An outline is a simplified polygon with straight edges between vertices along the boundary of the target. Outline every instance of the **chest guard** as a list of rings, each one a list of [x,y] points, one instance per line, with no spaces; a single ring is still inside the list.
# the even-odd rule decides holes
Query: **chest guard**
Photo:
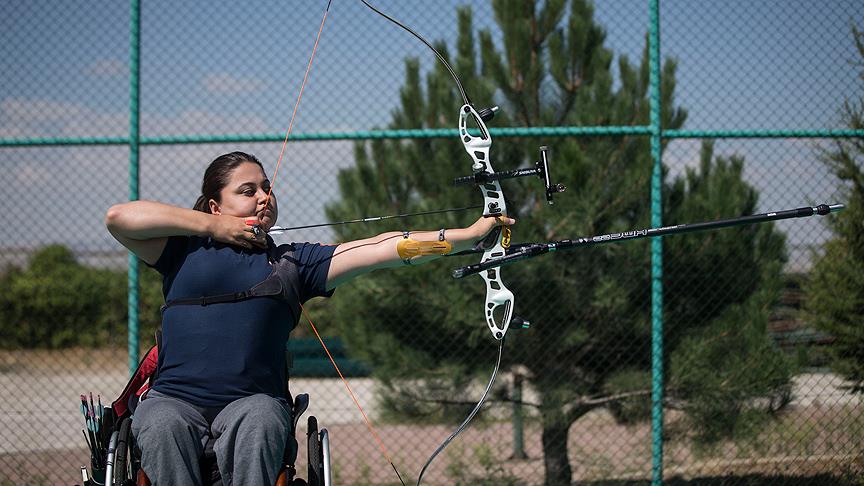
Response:
[[[276,298],[285,302],[291,307],[293,315],[299,316],[301,295],[300,290],[299,272],[297,266],[297,262],[293,255],[294,249],[292,245],[275,246],[274,242],[270,239],[268,249],[268,259],[272,267],[271,271],[266,278],[249,289],[233,293],[174,299],[167,301],[161,308],[162,314],[167,308],[179,305],[197,305],[204,306],[219,303],[229,303],[264,297]]]

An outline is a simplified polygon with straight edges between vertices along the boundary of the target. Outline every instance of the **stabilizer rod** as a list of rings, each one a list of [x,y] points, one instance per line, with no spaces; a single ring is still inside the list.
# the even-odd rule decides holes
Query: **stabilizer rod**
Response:
[[[554,251],[621,241],[701,231],[716,230],[728,227],[762,223],[777,220],[824,215],[845,209],[844,204],[821,204],[814,207],[804,207],[713,221],[682,224],[657,228],[649,228],[595,236],[544,243],[535,243],[512,245],[505,256],[458,268],[453,271],[453,277],[457,279]]]

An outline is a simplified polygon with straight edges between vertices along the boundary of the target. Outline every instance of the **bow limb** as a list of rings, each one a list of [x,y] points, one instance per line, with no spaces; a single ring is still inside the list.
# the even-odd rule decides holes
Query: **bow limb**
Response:
[[[438,446],[428,459],[422,468],[418,477],[417,486],[421,484],[424,475],[426,471],[438,454],[444,450],[456,436],[460,434],[479,411],[485,402],[496,379],[502,357],[504,340],[500,338],[496,363],[488,383],[481,398],[469,414],[454,432]]]

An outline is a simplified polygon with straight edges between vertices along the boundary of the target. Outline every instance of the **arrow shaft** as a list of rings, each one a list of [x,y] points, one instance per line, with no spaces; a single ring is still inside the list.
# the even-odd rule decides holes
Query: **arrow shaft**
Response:
[[[274,226],[268,233],[275,234],[302,229],[330,226],[375,222],[392,219],[453,212],[457,212],[482,208],[483,204],[465,207],[444,209],[392,215],[368,217],[336,222],[322,223],[290,227],[284,227]]]

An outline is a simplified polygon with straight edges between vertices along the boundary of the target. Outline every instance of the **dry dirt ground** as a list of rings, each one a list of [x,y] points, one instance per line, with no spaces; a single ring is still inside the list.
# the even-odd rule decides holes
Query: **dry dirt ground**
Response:
[[[61,352],[0,352],[0,484],[74,484],[81,481],[79,467],[89,461],[81,431],[83,423],[79,408],[79,394],[87,392],[113,398],[124,388],[128,374],[125,350],[75,350]],[[699,478],[796,477],[851,477],[864,471],[864,403],[844,391],[837,376],[819,373],[796,376],[794,402],[758,437],[745,443],[727,443],[709,451],[695,451],[679,436],[687,431],[674,411],[667,414],[668,431],[664,449],[665,477],[683,481]],[[510,460],[513,450],[513,426],[508,420],[473,424],[436,461],[424,477],[424,484],[506,484],[542,484],[543,465],[540,431],[535,421],[529,420],[524,430],[526,459]],[[338,379],[296,379],[291,381],[294,393],[309,392],[312,396],[310,411],[330,431],[337,484],[398,484],[398,480]],[[572,426],[568,445],[574,480],[604,483],[609,480],[636,481],[651,477],[650,429],[648,425],[622,426],[604,411],[594,411]],[[415,478],[428,456],[451,431],[451,427],[379,424],[375,427],[404,479]],[[374,382],[368,378],[349,381],[364,409],[375,422]],[[297,435],[303,437],[305,421]]]

